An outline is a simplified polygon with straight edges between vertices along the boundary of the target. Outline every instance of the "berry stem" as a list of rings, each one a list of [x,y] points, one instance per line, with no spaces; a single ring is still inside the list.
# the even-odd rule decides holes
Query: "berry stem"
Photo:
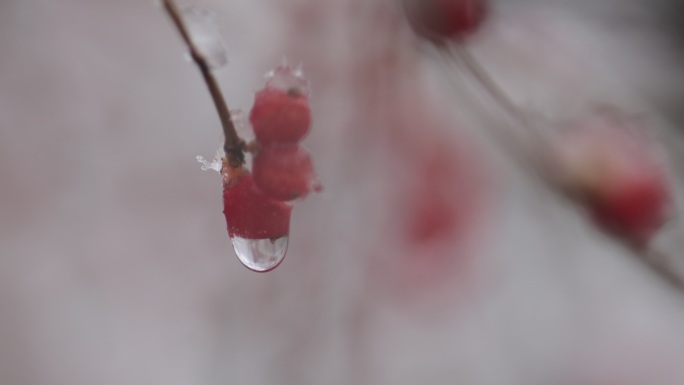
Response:
[[[519,109],[496,83],[484,68],[470,52],[467,48],[460,46],[455,48],[456,52],[446,47],[446,52],[455,60],[460,60],[473,77],[476,79],[489,95],[503,110],[520,123],[526,126],[530,124],[529,123],[523,112]]]
[[[520,135],[520,133],[510,129],[489,129],[490,133],[503,149],[524,166],[530,167],[540,176],[540,180],[555,189],[554,183],[550,183],[548,165],[539,161],[539,157],[549,148],[547,142],[536,127],[536,123],[532,121],[522,109],[516,105],[472,54],[464,47],[462,42],[455,46],[444,42],[437,45],[439,51],[449,63],[460,64],[465,71],[484,92],[489,99],[502,110],[506,119],[512,122],[518,131],[527,132],[527,136]],[[535,141],[536,147],[532,147],[530,141]],[[450,77],[451,81],[455,80]]]
[[[513,102],[509,96],[505,92],[465,46],[460,45],[452,48],[444,47],[443,51],[455,62],[461,62],[464,67],[485,91],[492,100],[507,114],[509,118],[514,120],[517,125],[530,134],[531,139],[535,140],[541,145],[547,144],[541,133],[537,128],[536,122],[532,121],[526,112]]]
[[[225,157],[228,165],[233,168],[240,168],[244,163],[244,150],[245,144],[243,140],[238,137],[228,106],[218,84],[205,57],[192,41],[190,34],[182,18],[180,10],[173,0],[162,0],[162,5],[172,20],[188,49],[191,57],[198,67],[208,88],[220,119],[225,139],[224,146]]]

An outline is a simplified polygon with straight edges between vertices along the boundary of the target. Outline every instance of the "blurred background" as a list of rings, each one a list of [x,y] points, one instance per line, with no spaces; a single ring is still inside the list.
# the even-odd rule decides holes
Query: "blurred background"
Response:
[[[0,0],[0,385],[417,384],[536,385],[681,385],[684,381],[684,298],[615,242],[597,233],[580,212],[550,193],[493,142],[483,127],[505,125],[505,119],[458,76],[458,68],[444,64],[435,52],[413,36],[394,0],[198,0],[191,3],[214,10],[230,62],[216,72],[231,108],[248,111],[265,74],[286,56],[294,63],[302,62],[312,86],[313,130],[305,142],[325,189],[294,208],[288,257],[278,269],[266,274],[254,274],[239,264],[231,248],[222,212],[220,175],[201,171],[195,156],[211,158],[222,143],[219,122],[198,70],[183,57],[186,49],[164,11],[152,0]],[[576,117],[594,103],[607,103],[644,116],[656,126],[678,182],[684,90],[684,6],[676,0],[503,0],[493,2],[491,15],[469,44],[473,53],[514,100],[552,121]],[[684,245],[677,221],[657,240],[676,257]]]

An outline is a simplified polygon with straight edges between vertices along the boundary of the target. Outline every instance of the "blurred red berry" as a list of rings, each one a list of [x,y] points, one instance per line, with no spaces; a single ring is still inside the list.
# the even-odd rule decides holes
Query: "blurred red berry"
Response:
[[[256,138],[263,144],[275,142],[284,143],[295,143],[301,141],[308,133],[311,123],[311,112],[307,96],[303,94],[296,88],[285,90],[273,87],[267,87],[256,93],[254,104],[250,113],[250,121],[253,127]]]
[[[253,159],[253,170],[255,185],[269,197],[282,201],[288,201],[304,197],[315,187],[316,179],[309,153],[297,144],[272,144],[263,147]]]
[[[645,140],[639,139],[631,130],[630,123],[614,115],[597,116],[585,126],[580,127],[563,138],[561,154],[564,171],[564,177],[567,187],[585,203],[591,215],[599,225],[628,239],[633,243],[643,245],[654,235],[665,222],[671,202],[668,180],[663,164],[657,159],[657,155]]]
[[[228,232],[231,237],[239,237],[247,239],[276,239],[288,235],[291,210],[289,205],[269,198],[256,187],[252,175],[246,172],[224,186],[223,196],[224,212],[227,224]]]
[[[638,244],[643,244],[649,240],[665,221],[666,213],[670,198],[664,177],[655,172],[641,175],[636,175],[616,181],[597,193],[589,202],[592,215],[597,222],[607,228],[624,236]]]
[[[483,21],[486,11],[485,0],[403,0],[405,11],[409,22],[413,28],[419,35],[432,40],[437,40],[461,38],[475,31]]]
[[[427,153],[417,161],[415,178],[409,189],[410,199],[406,207],[409,215],[407,222],[408,228],[407,238],[417,244],[424,244],[429,242],[456,238],[464,233],[476,208],[476,200],[473,176],[465,170],[459,155],[451,152],[435,149],[431,153]]]

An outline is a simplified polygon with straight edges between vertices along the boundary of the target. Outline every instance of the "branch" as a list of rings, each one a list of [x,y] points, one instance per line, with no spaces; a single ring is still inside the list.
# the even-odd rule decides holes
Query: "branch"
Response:
[[[672,265],[671,257],[666,253],[654,248],[650,248],[648,249],[634,249],[634,254],[638,256],[640,260],[649,266],[659,274],[662,278],[668,282],[674,287],[684,292],[684,278],[678,273],[676,268]]]
[[[468,51],[465,47],[452,48],[447,46],[440,46],[440,50],[446,55],[447,59],[456,63],[461,62],[468,73],[484,90],[489,97],[496,104],[511,118],[515,121],[516,125],[530,134],[531,139],[536,139],[539,145],[546,147],[547,143],[532,121],[526,116],[526,112],[518,107],[497,84],[488,73]],[[629,251],[665,281],[680,291],[684,292],[684,277],[673,265],[671,256],[664,252],[653,247],[643,247],[632,245],[628,241],[613,234],[612,238],[627,247]],[[525,163],[539,163],[536,154],[526,154],[522,146],[516,146],[517,138],[505,132],[496,132],[495,136],[501,146],[514,156]],[[548,172],[544,172],[543,165],[533,164],[534,168],[550,190],[570,198],[557,184]]]
[[[229,166],[236,169],[242,167],[245,161],[244,156],[245,142],[239,138],[237,133],[228,107],[218,84],[212,72],[209,64],[207,60],[193,42],[187,27],[182,18],[180,10],[173,0],[163,0],[162,5],[172,20],[176,28],[180,34],[188,49],[191,57],[198,67],[209,90],[221,122],[225,139],[224,146],[224,150],[227,162]]]

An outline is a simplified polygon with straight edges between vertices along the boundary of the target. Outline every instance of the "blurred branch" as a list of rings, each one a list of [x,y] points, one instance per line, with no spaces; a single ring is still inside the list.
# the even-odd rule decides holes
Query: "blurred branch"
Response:
[[[485,90],[487,96],[505,113],[506,117],[512,120],[515,126],[519,126],[529,133],[528,137],[512,130],[499,129],[489,130],[496,140],[502,144],[502,148],[521,163],[539,173],[546,172],[541,168],[541,164],[538,160],[539,149],[546,150],[546,143],[539,131],[535,127],[526,114],[511,100],[486,71],[468,51],[464,46],[451,46],[444,44],[438,46],[439,51],[444,55],[447,61],[462,65],[479,86]],[[534,151],[531,144],[537,144]],[[547,181],[543,177],[541,181]]]
[[[229,165],[234,168],[240,168],[244,163],[244,153],[245,145],[244,141],[240,139],[237,133],[228,107],[218,84],[212,72],[208,61],[202,53],[193,42],[187,27],[184,22],[179,9],[173,0],[163,0],[162,5],[172,20],[176,28],[180,34],[188,49],[191,57],[198,67],[209,90],[220,119],[225,139],[224,146],[224,151]]]
[[[499,144],[515,158],[534,169],[535,173],[551,191],[563,196],[569,200],[573,200],[571,196],[565,193],[545,167],[544,162],[540,162],[538,155],[548,151],[548,143],[535,124],[528,117],[526,111],[519,108],[497,84],[488,73],[470,53],[464,46],[455,47],[441,46],[440,51],[445,54],[447,59],[457,64],[461,63],[467,72],[484,90],[488,97],[504,111],[508,117],[515,121],[516,125],[522,131],[526,131],[526,138],[518,132],[507,132],[501,129],[493,133]],[[625,239],[611,234],[612,238],[628,248],[630,252],[653,271],[657,273],[662,279],[684,293],[684,277],[673,265],[670,255],[653,247],[642,247],[633,245]],[[527,149],[524,144],[526,139],[534,141],[542,149]]]
[[[634,249],[635,253],[643,263],[644,262],[654,270],[664,279],[672,285],[682,291],[684,291],[684,277],[682,277],[672,265],[671,256],[661,251],[651,247],[648,249]]]

